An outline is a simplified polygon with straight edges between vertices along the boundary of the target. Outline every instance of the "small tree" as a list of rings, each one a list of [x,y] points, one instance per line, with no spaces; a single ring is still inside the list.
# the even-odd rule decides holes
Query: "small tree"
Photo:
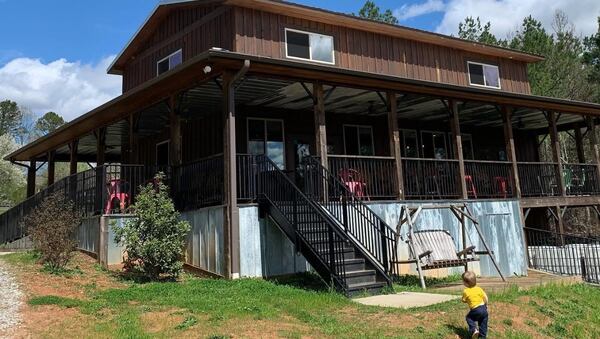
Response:
[[[136,217],[125,223],[123,227],[113,226],[116,242],[124,246],[126,252],[125,267],[136,271],[153,280],[157,280],[163,274],[173,277],[178,276],[182,269],[182,264],[181,260],[187,234],[191,226],[185,221],[180,220],[180,216],[168,194],[168,187],[163,183],[164,175],[159,173],[155,178],[154,182],[142,187],[133,208]]]
[[[28,228],[34,247],[40,254],[40,261],[49,268],[54,271],[64,269],[76,248],[77,243],[75,239],[75,233],[81,222],[81,217],[75,210],[72,202],[59,193],[54,193],[43,200],[24,220],[24,226]]]

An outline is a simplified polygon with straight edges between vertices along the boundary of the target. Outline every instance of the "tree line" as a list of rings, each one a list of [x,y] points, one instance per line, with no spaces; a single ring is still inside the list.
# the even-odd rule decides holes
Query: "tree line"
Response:
[[[0,161],[0,208],[4,208],[12,206],[25,198],[26,192],[26,185],[25,174],[22,168],[16,166],[8,161],[3,160],[3,158],[16,150],[20,147],[30,142],[55,130],[65,124],[65,120],[58,114],[54,112],[48,112],[38,118],[28,109],[11,100],[0,101],[0,157],[2,158]],[[42,185],[44,180],[47,176],[47,173],[42,169],[39,174],[40,180],[35,181]],[[65,175],[67,168],[59,165],[57,168],[57,176]]]

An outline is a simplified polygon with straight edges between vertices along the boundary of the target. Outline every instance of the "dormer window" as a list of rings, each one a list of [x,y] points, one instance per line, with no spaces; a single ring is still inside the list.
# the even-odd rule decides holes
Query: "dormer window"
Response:
[[[474,62],[468,61],[469,82],[471,86],[479,86],[497,89],[501,89],[500,81],[499,70],[498,66]]]
[[[334,37],[315,33],[306,32],[285,28],[286,46],[286,57],[294,59],[300,59],[330,64],[334,64],[334,45],[333,38]]]
[[[173,53],[157,62],[157,76],[162,74],[172,69],[176,66],[182,63],[182,51],[180,48],[179,50]]]

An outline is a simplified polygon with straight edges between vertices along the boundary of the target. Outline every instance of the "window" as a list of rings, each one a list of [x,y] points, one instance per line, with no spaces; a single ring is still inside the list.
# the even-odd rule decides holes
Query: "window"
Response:
[[[462,145],[463,153],[463,158],[466,160],[474,160],[474,153],[473,138],[471,134],[461,134]],[[451,144],[454,145],[454,137],[453,133],[449,133],[449,139]],[[455,152],[454,153],[454,148],[453,145],[451,148],[452,152],[451,152],[453,157],[457,158]]]
[[[172,54],[157,62],[157,75],[160,75],[172,69],[176,66],[182,63],[182,50],[180,49]]]
[[[402,136],[402,140],[401,138],[402,143],[401,156],[409,158],[419,158],[419,151],[417,134],[416,130],[401,130]]]
[[[344,125],[344,142],[345,154],[347,155],[374,156],[374,151],[373,132],[371,126]]]
[[[285,29],[286,41],[286,56],[289,58],[296,58],[331,64],[335,64],[334,57],[334,48],[333,37],[321,34],[304,32],[290,29]]]
[[[498,66],[479,63],[471,62],[469,60],[468,65],[469,77],[469,81],[470,85],[487,87],[499,89],[501,88],[500,83],[499,70]]]
[[[448,155],[446,143],[445,133],[441,132],[425,131],[421,131],[422,149],[422,154],[424,158],[443,159],[447,159]]]
[[[159,166],[168,166],[170,162],[169,147],[170,143],[168,140],[163,142],[156,144],[156,165]]]
[[[281,169],[285,169],[284,142],[284,125],[282,120],[248,118],[247,122],[248,134],[248,153],[255,155],[266,155]]]

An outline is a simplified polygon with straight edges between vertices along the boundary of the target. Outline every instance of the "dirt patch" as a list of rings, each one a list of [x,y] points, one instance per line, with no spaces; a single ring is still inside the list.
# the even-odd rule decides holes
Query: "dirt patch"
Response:
[[[308,326],[290,317],[286,316],[282,319],[276,320],[262,320],[248,319],[240,321],[239,319],[229,321],[219,327],[222,329],[227,329],[225,333],[214,333],[217,334],[228,334],[235,338],[272,338],[291,337],[312,338],[327,338],[327,336],[312,329]]]
[[[186,310],[179,310],[173,309],[171,310],[157,311],[151,312],[147,312],[141,315],[141,319],[142,325],[145,331],[149,333],[157,333],[162,332],[169,329],[173,329],[180,325],[186,319],[185,316]]]

